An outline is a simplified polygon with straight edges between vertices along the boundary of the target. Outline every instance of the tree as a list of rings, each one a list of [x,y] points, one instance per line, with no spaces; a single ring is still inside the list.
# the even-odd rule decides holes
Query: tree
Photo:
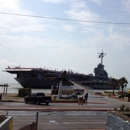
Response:
[[[123,91],[124,87],[127,87],[128,82],[126,78],[124,77],[123,77],[119,79],[119,84],[122,90],[122,93],[123,95]]]
[[[114,91],[115,89],[118,85],[118,80],[114,78],[111,78],[109,82],[110,87],[113,89],[113,94],[114,96]]]

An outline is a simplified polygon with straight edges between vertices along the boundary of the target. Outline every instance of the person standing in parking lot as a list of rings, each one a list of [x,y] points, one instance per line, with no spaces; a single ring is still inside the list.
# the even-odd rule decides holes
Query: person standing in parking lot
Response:
[[[85,101],[87,104],[88,97],[88,93],[86,93],[84,97],[85,97]]]

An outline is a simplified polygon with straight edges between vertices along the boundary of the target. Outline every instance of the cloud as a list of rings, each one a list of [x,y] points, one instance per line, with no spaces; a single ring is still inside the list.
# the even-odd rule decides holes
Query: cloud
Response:
[[[6,32],[14,32],[27,31],[25,32],[30,31],[45,31],[46,29],[46,28],[42,23],[41,25],[41,21],[42,21],[44,20],[28,17],[18,16],[3,14],[1,14],[0,17],[1,21],[0,19],[0,31],[1,33]],[[11,13],[16,14],[17,11],[17,14],[20,14],[33,15],[33,12],[28,11],[21,8],[21,4],[19,0],[11,0],[13,1],[3,0],[5,1],[0,0],[0,3],[1,13],[2,11],[6,13],[10,12]]]
[[[124,50],[126,46],[127,47],[130,47],[130,38],[126,36],[122,35],[119,35],[118,33],[114,33],[112,34],[107,37],[107,41],[110,42],[108,43],[113,45],[113,49],[114,48],[117,50]]]
[[[130,1],[128,0],[122,0],[123,5],[125,10],[130,13]]]
[[[19,6],[20,4],[19,0],[10,0],[12,1],[6,0],[0,0],[0,7],[1,11],[17,11],[19,10]],[[19,12],[17,12],[17,13],[18,13]]]
[[[94,21],[98,19],[100,17],[95,13],[91,12],[87,6],[84,2],[76,2],[71,4],[71,9],[67,11],[65,11],[65,14],[69,16],[71,19],[89,21]],[[79,22],[82,24],[86,25],[90,25],[93,23],[83,22]]]
[[[56,4],[63,3],[69,3],[78,1],[82,1],[80,0],[41,0],[44,2],[52,3]]]
[[[106,39],[110,45],[110,42],[115,48],[119,50],[123,50],[129,47],[130,45],[130,37],[122,33],[118,33],[120,32],[117,30],[115,29],[117,28],[115,28],[112,26],[108,28],[108,32],[109,34],[107,38]]]
[[[9,65],[9,67],[14,67],[19,66],[19,64],[15,62],[8,60],[2,59],[4,60],[0,60],[0,76],[1,74],[0,82],[3,83],[10,83],[15,82],[16,84],[16,81],[14,81],[14,75],[10,74],[7,74],[7,72],[5,72],[5,67],[6,69]]]
[[[56,4],[61,3],[64,1],[62,0],[41,0],[45,2],[56,3]]]
[[[95,32],[95,36],[93,40],[91,38],[91,42],[98,48],[98,47],[107,48],[107,50],[111,51],[115,50],[116,51],[124,51],[125,49],[130,47],[130,37],[123,34],[120,34],[117,30],[116,31],[114,27],[109,27],[108,30],[108,35],[106,36],[102,33],[104,33],[104,31],[100,31],[102,32],[96,34]]]
[[[34,18],[23,17],[11,16],[5,17],[7,16],[2,16],[0,17],[4,20],[0,21],[0,32],[18,32],[25,31],[23,32],[32,31],[45,31],[46,29],[46,27],[44,25],[40,24],[40,22]]]
[[[75,10],[86,9],[87,9],[87,7],[85,3],[86,2],[74,2],[72,3],[71,4],[71,8]]]
[[[9,67],[14,66],[18,66],[18,63],[13,62],[6,60],[1,60],[0,62],[0,66],[11,66]]]
[[[74,27],[71,25],[63,25],[63,29],[67,31],[73,31]]]
[[[89,0],[91,1],[98,4],[98,5],[102,5],[102,1],[104,0]]]
[[[31,36],[23,35],[25,36],[12,36],[4,35],[0,35],[1,42],[3,46],[14,47],[18,47],[22,48],[20,47],[25,48],[33,48],[37,46],[46,45],[47,46],[48,45],[47,42],[48,44],[47,40],[42,38],[38,38]]]
[[[54,38],[49,39],[47,38],[43,38],[39,37],[41,38],[26,35],[22,36],[12,36],[4,35],[0,35],[1,42],[2,46],[0,46],[6,48],[4,47],[12,48],[10,47],[15,48],[13,47],[21,48],[21,50],[24,50],[25,48],[30,49],[28,48],[44,47],[44,49],[48,47],[49,47],[49,49],[67,48],[72,47],[74,46],[68,43],[68,45],[66,41],[67,40],[60,40],[60,39],[58,40]]]

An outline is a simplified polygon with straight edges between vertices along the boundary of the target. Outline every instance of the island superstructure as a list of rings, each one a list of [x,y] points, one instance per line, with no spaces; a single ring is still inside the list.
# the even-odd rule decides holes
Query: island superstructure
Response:
[[[63,72],[62,70],[60,71],[53,70],[42,68],[29,68],[15,67],[11,67],[7,66],[9,67],[4,70],[12,74],[16,74],[15,80],[22,86],[25,88],[39,88],[50,89],[52,85],[57,85],[57,82],[55,81],[44,80],[48,77],[57,77]],[[70,71],[66,71],[66,77],[68,80],[76,82],[85,86],[88,86],[94,89],[111,89],[110,85],[109,84],[109,78],[107,73],[105,69],[104,71],[103,58],[105,54],[103,51],[101,53],[97,53],[99,54],[99,58],[101,58],[101,63],[98,64],[96,68],[94,68],[94,75],[92,74],[85,74],[77,73]]]

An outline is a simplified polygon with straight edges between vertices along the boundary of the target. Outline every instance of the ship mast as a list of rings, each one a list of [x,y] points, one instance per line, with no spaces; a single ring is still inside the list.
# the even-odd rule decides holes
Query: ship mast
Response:
[[[101,63],[103,66],[103,57],[107,54],[103,52],[103,48],[102,50],[102,53],[97,53],[99,54],[99,58],[101,58]]]

